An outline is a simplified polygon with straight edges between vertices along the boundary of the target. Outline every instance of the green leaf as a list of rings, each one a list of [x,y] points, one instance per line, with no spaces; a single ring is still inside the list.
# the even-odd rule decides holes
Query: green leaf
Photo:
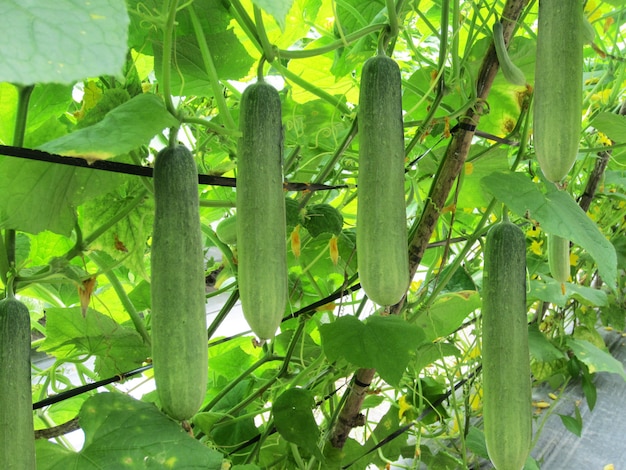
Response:
[[[126,210],[129,205],[137,202],[137,198],[142,198],[141,202],[125,217],[112,226],[90,245],[91,250],[102,250],[116,260],[124,260],[125,265],[144,278],[150,278],[145,271],[145,250],[146,242],[151,233],[154,216],[154,199],[146,196],[142,197],[145,192],[145,188],[138,178],[127,178],[124,184],[118,186],[111,192],[89,200],[82,207],[82,227],[83,233],[88,234],[98,229],[101,225],[121,212]]]
[[[482,179],[485,189],[519,215],[523,216],[528,213],[530,217],[540,223],[542,229],[549,233],[555,234],[569,240],[583,248],[592,256],[596,263],[601,276],[606,284],[614,289],[616,284],[617,276],[617,261],[615,249],[598,228],[596,224],[590,219],[567,192],[558,190],[554,187],[545,194],[540,191],[540,186],[536,184],[525,174],[496,172]]]
[[[322,325],[320,331],[324,352],[330,361],[342,358],[359,367],[368,368],[375,368],[383,380],[393,386],[398,385],[401,378],[412,355],[419,346],[424,343],[424,334],[418,326],[410,324],[398,316],[383,316],[375,315],[362,322],[353,316],[346,316],[338,318],[335,322]]]
[[[336,235],[340,235],[343,225],[343,217],[339,210],[328,204],[322,203],[324,204],[312,204],[306,208],[306,213],[303,225],[312,237],[314,238],[324,233],[328,233]]]
[[[622,143],[626,142],[626,116],[624,116],[609,112],[600,112],[593,120],[590,125],[606,135],[616,143]]]
[[[123,394],[115,393],[100,393],[88,399],[83,405],[79,414],[79,420],[85,435],[85,443],[81,451],[73,452],[60,445],[44,440],[37,440],[37,462],[39,470],[64,470],[70,468],[85,470],[100,470],[112,468],[137,469],[156,468],[172,468],[220,470],[222,463],[222,455],[202,444],[190,436],[176,423],[157,410],[153,404],[141,402]]]
[[[105,116],[103,120],[91,126],[78,130],[40,146],[41,150],[66,156],[73,156],[82,157],[88,160],[95,160],[106,159],[126,153],[148,143],[155,135],[167,127],[178,125],[178,120],[167,111],[161,98],[154,94],[146,93],[135,97],[114,109]]]
[[[314,418],[312,410],[315,404],[314,398],[310,392],[304,389],[298,388],[291,388],[282,393],[274,402],[272,407],[272,411],[274,418],[274,423],[279,433],[284,439],[297,445],[305,449],[316,457],[319,461],[325,460],[317,445],[320,432],[319,428]]]
[[[364,451],[369,450],[376,446],[383,440],[393,435],[400,427],[400,420],[397,408],[392,406],[378,422],[371,435],[364,444]],[[384,468],[386,463],[397,460],[401,455],[402,450],[407,443],[408,437],[408,433],[404,432],[395,436],[381,447],[381,452],[384,457],[384,461],[378,453],[370,454],[371,461],[378,468]]]
[[[289,12],[293,3],[293,0],[251,0],[255,5],[273,17],[283,30],[285,26],[286,17]]]
[[[462,292],[452,293],[440,296],[426,311],[421,311],[415,323],[423,330],[426,337],[426,341],[433,341],[440,337],[444,337],[457,330],[472,312],[481,307],[481,302],[480,297],[476,291],[464,291]]]
[[[46,310],[46,330],[47,336],[38,350],[50,353],[58,358],[73,358],[85,355],[96,357],[95,370],[102,377],[109,377],[139,367],[150,355],[150,350],[136,331],[121,326],[109,317],[89,308],[83,317],[80,307],[74,308],[50,308]]]
[[[590,373],[603,372],[616,373],[626,380],[626,373],[623,364],[615,358],[608,352],[599,348],[588,341],[572,338],[568,338],[567,342],[567,346],[572,349],[575,356],[588,367]]]
[[[586,305],[597,306],[604,306],[608,305],[608,298],[606,293],[600,290],[574,283],[565,282],[566,291],[563,294],[561,283],[550,278],[547,278],[543,281],[531,280],[529,284],[530,290],[528,297],[532,299],[537,299],[557,305],[562,307],[566,305],[567,301],[571,297]]]
[[[480,430],[474,426],[470,426],[466,438],[466,445],[468,449],[476,455],[485,459],[489,459],[488,453],[485,440],[484,433]]]
[[[558,414],[562,422],[567,429],[578,437],[580,437],[582,432],[582,428],[583,424],[581,415],[578,406],[575,406],[575,418],[567,415]]]
[[[529,325],[529,335],[528,335],[530,354],[532,358],[540,362],[548,363],[560,359],[567,359],[566,354],[551,343],[546,337],[538,328],[536,324]]]
[[[171,75],[171,86],[174,93],[180,95],[212,96],[213,92],[205,64],[195,36],[177,37],[173,54],[172,63],[176,64],[177,70]],[[237,80],[246,76],[255,62],[243,47],[232,30],[217,32],[205,32],[205,38],[210,51],[213,62],[220,79],[228,79]],[[163,56],[161,43],[154,43],[155,61],[155,71],[157,79],[161,79],[162,61]]]
[[[7,0],[2,7],[3,33],[0,37],[0,48],[3,52],[0,58],[0,81],[12,82],[26,85],[36,83],[56,83],[69,84],[85,78],[103,75],[120,75],[126,58],[129,20],[125,2],[121,0],[106,0],[95,2],[78,2],[71,0],[56,0],[52,9],[45,0],[30,2],[27,7],[19,0]]]
[[[97,195],[108,192],[123,182],[123,176],[113,173],[36,161],[5,157],[0,158],[0,227],[14,229],[36,234],[47,230],[62,235],[69,236],[75,226],[76,217],[75,208],[86,200]]]

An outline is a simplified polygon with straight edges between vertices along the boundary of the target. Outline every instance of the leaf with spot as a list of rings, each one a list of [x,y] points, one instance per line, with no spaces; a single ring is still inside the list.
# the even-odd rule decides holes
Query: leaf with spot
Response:
[[[568,338],[567,345],[573,352],[577,359],[584,363],[588,368],[590,373],[603,372],[616,373],[626,380],[626,373],[623,364],[615,358],[607,351],[601,349],[588,341],[579,339]]]
[[[317,445],[320,433],[319,428],[314,418],[312,410],[315,404],[314,398],[310,392],[304,389],[298,388],[287,389],[275,401],[272,408],[275,426],[282,437],[313,454],[318,460],[323,461],[324,459]]]
[[[3,33],[0,37],[0,81],[17,83],[26,85],[36,83],[55,83],[70,84],[85,78],[103,75],[120,75],[126,58],[129,17],[124,0],[101,0],[96,2],[67,0],[56,0],[52,3],[45,0],[29,1],[27,6],[20,0],[6,0],[0,4],[0,16],[3,20]]]
[[[183,469],[221,470],[222,460],[221,454],[207,447],[187,434],[180,426],[162,413],[152,404],[139,401],[121,393],[100,393],[86,400],[78,415],[80,425],[85,434],[85,444],[79,452],[74,452],[64,447],[46,440],[38,440],[36,444],[37,464],[38,470],[65,470],[69,468],[85,470],[124,469]]]

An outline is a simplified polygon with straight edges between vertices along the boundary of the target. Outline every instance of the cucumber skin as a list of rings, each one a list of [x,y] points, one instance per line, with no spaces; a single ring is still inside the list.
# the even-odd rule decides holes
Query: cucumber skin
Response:
[[[32,403],[30,354],[31,350],[30,325],[30,316],[27,307],[17,299],[9,298],[0,301],[0,469],[28,470],[36,468],[34,429]]]
[[[253,332],[262,340],[273,339],[283,318],[288,297],[288,275],[286,253],[286,230],[285,197],[283,189],[282,160],[282,123],[280,98],[276,89],[264,82],[258,82],[245,89],[241,99],[240,123],[241,137],[239,143],[236,186],[238,273],[239,292],[244,316]]]
[[[570,251],[569,240],[553,234],[548,234],[548,238],[547,243],[548,247],[548,261],[550,272],[553,278],[562,284],[566,283],[569,279],[570,273]]]
[[[152,325],[152,356],[157,392],[164,411],[175,420],[188,420],[199,410],[206,393],[208,370],[208,344],[205,302],[205,277],[203,247],[199,210],[197,166],[189,150],[182,146],[162,150],[156,157],[154,168],[154,181],[155,215],[152,239],[151,269]]]
[[[581,0],[540,0],[539,5],[535,78],[533,127],[535,152],[540,166],[547,179],[553,182],[559,182],[568,174],[576,159],[579,145],[582,115],[583,61],[583,9]]]
[[[510,222],[502,222],[490,228],[485,242],[482,317],[483,403],[484,431],[489,457],[497,470],[521,470],[529,454],[532,435],[531,384],[526,301],[526,251],[525,236],[522,230]]]
[[[356,235],[359,278],[365,293],[374,302],[382,306],[389,306],[398,303],[407,291],[409,284],[408,240],[407,236],[404,182],[404,166],[405,160],[400,69],[394,60],[382,54],[368,59],[363,66],[358,111],[359,145],[358,195]]]

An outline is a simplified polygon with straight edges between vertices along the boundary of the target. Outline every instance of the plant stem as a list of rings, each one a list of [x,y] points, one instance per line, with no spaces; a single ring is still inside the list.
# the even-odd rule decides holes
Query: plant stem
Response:
[[[224,304],[221,308],[216,317],[211,323],[207,329],[207,336],[209,341],[216,331],[223,321],[231,311],[234,306],[239,298],[239,292],[236,288],[231,294]]]
[[[167,110],[178,119],[177,111],[173,103],[171,89],[171,66],[173,46],[173,37],[178,0],[169,0],[164,3],[163,11],[166,18],[165,26],[163,32],[163,51],[161,77],[161,86],[163,96]]]
[[[254,15],[254,19],[256,24],[256,28],[263,51],[265,58],[269,63],[273,62],[276,56],[275,50],[274,46],[270,43],[264,24],[262,16],[262,12],[260,8],[254,3],[253,9]]]
[[[189,4],[188,9],[192,24],[203,60],[205,70],[212,88],[213,96],[216,101],[220,116],[224,121],[225,127],[233,132],[237,127],[233,119],[221,88],[219,78],[216,67],[203,30],[201,24],[193,6],[193,4]]]
[[[145,344],[150,345],[151,343],[151,339],[143,321],[118,278],[112,270],[111,268],[107,267],[99,254],[95,252],[90,252],[89,258],[107,278],[127,312],[135,328],[143,340]]]

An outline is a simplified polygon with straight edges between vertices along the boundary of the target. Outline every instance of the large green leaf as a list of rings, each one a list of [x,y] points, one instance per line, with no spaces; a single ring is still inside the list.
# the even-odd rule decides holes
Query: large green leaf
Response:
[[[476,291],[464,291],[440,296],[427,310],[421,312],[415,323],[421,328],[425,335],[427,341],[433,341],[438,338],[447,336],[458,329],[471,313],[481,306],[481,302],[480,297]]]
[[[126,58],[129,20],[124,0],[101,0],[96,2],[68,0],[55,0],[53,8],[48,0],[32,0],[26,4],[18,0],[6,0],[2,4],[3,33],[0,37],[0,81],[24,84],[43,83],[58,83],[69,84],[87,77],[103,75],[120,75]]]
[[[286,18],[293,3],[293,0],[251,0],[255,5],[274,17],[274,18],[283,30],[284,29]]]
[[[317,458],[318,460],[323,461],[323,457],[317,445],[319,437],[320,431],[312,412],[315,402],[314,398],[310,392],[304,389],[298,388],[294,388],[284,391],[274,402],[272,408],[274,419],[274,423],[278,431],[284,439],[297,445],[305,449]]]
[[[595,117],[591,123],[591,126],[595,127],[599,131],[607,135],[611,139],[617,143],[622,143],[626,142],[626,116],[616,114],[607,112],[602,112]]]
[[[167,111],[161,98],[156,95],[147,93],[135,97],[112,110],[105,116],[103,120],[91,126],[73,132],[40,146],[42,150],[66,156],[73,156],[82,157],[88,160],[95,160],[106,159],[126,153],[148,143],[155,135],[167,127],[178,125],[178,120]]]
[[[613,357],[609,352],[601,349],[588,341],[574,338],[567,338],[567,347],[571,348],[575,356],[588,367],[590,373],[603,372],[616,373],[626,380],[626,373],[624,369],[624,365],[618,360]]]
[[[115,469],[185,469],[220,470],[222,463],[222,455],[189,436],[179,425],[160,412],[153,404],[141,402],[123,394],[115,393],[100,393],[88,399],[83,405],[79,414],[79,422],[85,434],[85,444],[78,453],[46,440],[37,440],[37,465],[39,470],[63,470],[70,469],[92,470]]]
[[[615,249],[598,228],[596,224],[590,219],[567,192],[557,190],[552,184],[547,193],[542,192],[539,185],[532,182],[530,178],[523,173],[501,172],[496,172],[482,179],[486,190],[520,216],[526,215],[539,222],[542,229],[549,233],[555,234],[569,240],[583,248],[592,256],[605,283],[612,288],[615,288],[617,276],[617,261]]]
[[[371,316],[363,323],[355,317],[350,315],[338,318],[335,322],[322,325],[320,331],[324,352],[330,361],[342,358],[359,367],[368,368],[375,368],[381,377],[390,384],[394,386],[398,384],[411,357],[419,346],[424,343],[424,334],[418,326],[410,324],[398,316]]]
[[[89,308],[84,316],[79,307],[73,308],[50,308],[46,310],[46,337],[39,349],[60,358],[74,358],[87,355],[96,357],[95,370],[103,377],[109,377],[138,367],[150,354],[150,350],[136,331],[121,326],[109,317]]]
[[[0,157],[0,227],[14,229],[36,234],[46,230],[68,237],[75,226],[76,216],[76,207],[90,198],[109,191],[123,182],[123,176],[118,174],[31,160],[23,160],[16,158]]]

